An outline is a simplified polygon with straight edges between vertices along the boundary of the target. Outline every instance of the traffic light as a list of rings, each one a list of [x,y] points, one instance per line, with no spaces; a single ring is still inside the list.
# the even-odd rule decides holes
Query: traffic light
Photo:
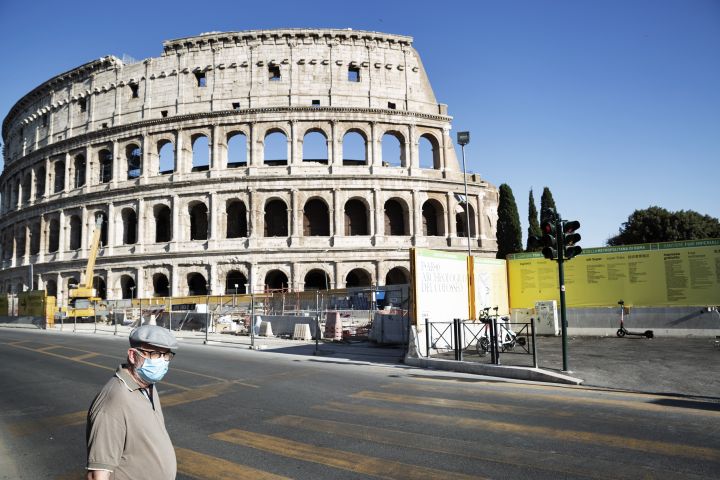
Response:
[[[541,230],[543,233],[542,239],[544,247],[541,252],[545,258],[552,260],[557,258],[557,249],[556,228],[552,220],[546,219],[541,223]]]
[[[569,221],[563,223],[563,244],[565,248],[565,258],[568,260],[582,253],[582,248],[577,244],[581,239],[580,233],[575,233],[580,227],[580,221]]]

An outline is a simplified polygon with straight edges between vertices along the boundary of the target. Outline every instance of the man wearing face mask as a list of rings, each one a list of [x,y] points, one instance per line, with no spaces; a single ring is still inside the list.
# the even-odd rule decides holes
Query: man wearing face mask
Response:
[[[130,347],[127,354],[127,363],[119,366],[114,375],[95,398],[88,412],[86,433],[88,457],[86,480],[114,479],[119,480],[147,478],[155,480],[176,479],[176,459],[172,443],[166,430],[158,393],[154,385],[164,377],[178,344],[174,336],[168,329],[152,325],[143,325],[130,332]]]

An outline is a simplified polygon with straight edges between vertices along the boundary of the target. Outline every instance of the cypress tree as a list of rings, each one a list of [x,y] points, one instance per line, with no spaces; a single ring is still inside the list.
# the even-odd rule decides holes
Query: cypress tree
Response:
[[[556,211],[556,206],[551,192],[548,187],[544,187],[543,192],[541,198],[541,216],[544,209],[550,208]]]
[[[511,188],[506,184],[502,184],[499,188],[498,219],[496,236],[498,247],[497,258],[505,259],[508,254],[520,252],[523,250],[522,245],[522,232],[516,202]]]
[[[538,212],[536,206],[532,188],[529,193],[528,220],[529,224],[528,231],[528,238],[526,251],[540,251],[540,246],[532,247],[531,246],[530,238],[533,236],[540,238],[542,235],[538,216]]]

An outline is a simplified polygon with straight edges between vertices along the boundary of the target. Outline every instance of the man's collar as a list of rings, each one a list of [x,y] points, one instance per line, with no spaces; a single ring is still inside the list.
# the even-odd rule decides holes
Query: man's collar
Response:
[[[140,389],[141,387],[136,380],[131,374],[129,370],[127,365],[123,364],[118,367],[114,375],[119,378],[128,389],[128,390],[133,391]]]

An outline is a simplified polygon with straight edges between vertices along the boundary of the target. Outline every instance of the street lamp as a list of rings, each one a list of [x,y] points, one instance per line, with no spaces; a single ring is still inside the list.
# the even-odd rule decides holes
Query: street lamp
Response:
[[[209,282],[207,283],[206,284],[206,319],[205,340],[206,345],[208,341],[209,326],[210,320],[210,286]]]
[[[464,190],[465,196],[465,205],[466,227],[466,234],[467,242],[468,256],[471,257],[470,225],[469,218],[469,202],[467,189],[466,168],[464,146],[470,142],[470,132],[457,132],[457,142],[461,145],[463,169]]]
[[[238,291],[238,285],[236,282],[234,285],[235,295],[233,299],[233,307],[237,306],[236,305],[236,298]]]

